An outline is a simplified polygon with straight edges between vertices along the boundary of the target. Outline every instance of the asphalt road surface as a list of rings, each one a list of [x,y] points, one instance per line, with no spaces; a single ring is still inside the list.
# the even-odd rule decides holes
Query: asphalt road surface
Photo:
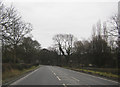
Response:
[[[71,70],[62,68],[61,67],[53,66],[41,66],[41,67],[34,71],[30,73],[24,77],[11,84],[12,85],[62,85],[63,87],[67,87],[67,85],[117,85],[119,84],[115,81],[110,80],[103,78],[87,74]]]

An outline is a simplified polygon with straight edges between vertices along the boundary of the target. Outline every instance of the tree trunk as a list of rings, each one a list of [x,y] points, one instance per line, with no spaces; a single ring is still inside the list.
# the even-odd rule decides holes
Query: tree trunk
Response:
[[[70,55],[66,55],[65,57],[66,59],[66,63],[69,67],[69,61]]]
[[[13,62],[15,65],[16,61],[16,53],[17,45],[15,43],[14,45],[13,53],[14,57],[13,55],[14,59],[13,57]]]

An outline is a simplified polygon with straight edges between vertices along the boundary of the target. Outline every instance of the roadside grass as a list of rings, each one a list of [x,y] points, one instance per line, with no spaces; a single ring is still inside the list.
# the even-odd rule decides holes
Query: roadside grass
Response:
[[[2,75],[2,84],[4,84],[17,78],[25,74],[26,73],[30,72],[38,68],[40,66],[33,66],[27,69],[20,70],[16,69],[12,69],[8,71],[3,72]]]
[[[65,68],[77,71],[89,74],[100,76],[112,79],[113,80],[119,81],[118,80],[120,77],[120,75],[115,74],[108,72],[103,72],[92,70],[84,69],[78,68],[64,67]]]

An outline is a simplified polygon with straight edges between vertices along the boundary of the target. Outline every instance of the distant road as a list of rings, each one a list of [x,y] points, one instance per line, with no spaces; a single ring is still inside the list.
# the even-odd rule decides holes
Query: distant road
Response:
[[[61,67],[53,66],[41,66],[40,68],[30,73],[24,77],[20,79],[13,83],[11,84],[14,85],[63,85],[63,87],[67,87],[67,85],[117,85],[119,84],[115,81],[110,80],[99,77],[94,76],[87,74],[71,70],[62,68]]]

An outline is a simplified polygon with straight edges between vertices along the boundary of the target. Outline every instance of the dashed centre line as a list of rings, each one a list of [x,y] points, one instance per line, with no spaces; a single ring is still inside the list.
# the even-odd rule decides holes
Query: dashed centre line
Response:
[[[61,79],[55,74],[57,73],[55,73],[51,70],[54,75],[56,76],[59,81],[61,81]],[[63,86],[66,87],[68,87],[64,84],[63,82]]]
[[[62,79],[51,69],[52,72],[60,82]],[[78,82],[80,81],[76,78],[71,76],[70,76],[70,78]],[[67,87],[67,85],[63,83],[61,84],[65,87]],[[61,73],[64,74],[66,75],[66,73]],[[70,69],[70,71],[71,71],[71,70]],[[73,70],[73,72],[74,72],[74,71]]]
[[[61,79],[57,76],[56,76],[59,81],[61,81]]]
[[[70,77],[73,79],[79,82],[79,80],[73,77]]]
[[[68,87],[64,84],[63,85],[64,87]]]
[[[56,73],[53,74],[56,76]]]
[[[51,70],[54,75],[56,76],[59,81],[61,81],[61,79],[55,74],[57,73],[55,73]]]

